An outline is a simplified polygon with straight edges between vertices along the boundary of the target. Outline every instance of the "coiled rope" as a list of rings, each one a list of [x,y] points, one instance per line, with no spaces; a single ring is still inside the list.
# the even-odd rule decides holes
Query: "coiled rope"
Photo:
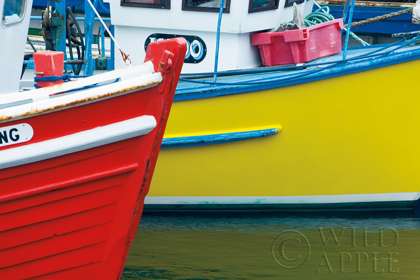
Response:
[[[315,1],[315,3],[318,7],[318,9],[314,12],[305,17],[304,21],[306,26],[310,26],[329,21],[336,19],[330,14],[329,13],[329,7],[322,7],[318,5]]]
[[[305,17],[304,21],[306,26],[310,26],[329,21],[336,19],[329,13],[329,7],[326,6],[322,7],[316,2],[313,3],[319,8],[314,12]],[[352,32],[350,32],[350,35],[356,40],[364,46],[368,46],[371,45]],[[345,25],[345,29],[347,32],[347,25]],[[350,26],[353,27],[353,24]]]

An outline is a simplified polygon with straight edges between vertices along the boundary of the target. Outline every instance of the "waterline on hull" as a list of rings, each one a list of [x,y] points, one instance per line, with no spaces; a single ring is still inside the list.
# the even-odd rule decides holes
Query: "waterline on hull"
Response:
[[[173,210],[192,209],[203,210],[216,209],[220,210],[225,209],[233,209],[237,210],[244,209],[337,209],[354,209],[358,208],[362,209],[379,208],[377,209],[392,208],[412,208],[414,204],[420,197],[420,193],[416,192],[408,193],[390,193],[368,194],[330,195],[292,196],[240,196],[210,197],[202,196],[180,197],[170,197],[148,196],[145,200],[145,206],[149,209],[164,209]]]

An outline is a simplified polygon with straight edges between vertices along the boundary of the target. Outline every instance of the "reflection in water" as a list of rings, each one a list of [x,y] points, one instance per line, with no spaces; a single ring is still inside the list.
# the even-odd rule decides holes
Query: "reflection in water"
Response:
[[[376,213],[361,212],[325,214],[252,213],[216,214],[202,213],[193,215],[146,213],[143,217],[136,237],[133,242],[122,279],[306,279],[417,279],[420,274],[420,266],[418,262],[420,251],[420,220],[411,212],[389,212]]]

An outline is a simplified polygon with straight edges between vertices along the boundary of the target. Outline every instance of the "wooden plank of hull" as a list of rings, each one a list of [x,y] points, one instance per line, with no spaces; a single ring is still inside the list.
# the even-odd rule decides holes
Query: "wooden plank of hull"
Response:
[[[39,194],[21,197],[1,204],[0,227],[0,275],[5,279],[21,279],[35,277],[66,270],[70,272],[72,268],[90,265],[101,262],[101,267],[114,275],[118,273],[122,266],[124,253],[130,240],[127,231],[132,225],[131,213],[135,213],[135,219],[141,215],[141,207],[146,191],[141,184],[146,175],[146,164],[151,155],[146,152],[140,154],[136,151],[143,151],[148,139],[134,139],[124,141],[86,151],[31,164],[4,170],[2,178],[7,191],[14,186],[39,188],[44,181],[48,184],[58,181],[72,182]],[[99,174],[94,179],[85,180],[86,174]],[[13,175],[5,178],[7,172]],[[114,257],[106,257],[109,253]]]

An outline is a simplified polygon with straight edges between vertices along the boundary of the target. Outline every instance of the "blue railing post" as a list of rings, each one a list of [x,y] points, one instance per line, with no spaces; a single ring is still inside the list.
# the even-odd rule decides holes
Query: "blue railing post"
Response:
[[[101,23],[100,28],[100,32],[101,36],[100,40],[102,41],[100,41],[101,47],[101,57],[104,58],[105,56],[105,29]]]
[[[84,74],[89,76],[93,75],[93,64],[92,53],[93,35],[93,31],[95,14],[91,7],[90,6],[87,0],[85,0],[85,41],[86,49],[85,47],[84,68]],[[92,3],[96,8],[97,4],[97,0]]]
[[[343,53],[343,60],[346,60],[347,50],[348,49],[349,37],[351,30],[352,19],[354,11],[355,0],[349,0],[347,1],[349,2],[351,1],[351,5],[349,11],[345,11],[348,13],[348,17],[347,26],[345,43]],[[347,5],[346,3],[346,7],[347,9]],[[347,18],[346,16],[345,18]]]
[[[221,0],[220,4],[218,20],[217,31],[216,45],[215,56],[215,62],[214,69],[213,82],[216,82],[217,80],[218,63],[219,55],[220,34],[221,24],[223,14],[224,4],[225,0]]]
[[[52,24],[55,28],[54,27],[53,37],[55,48],[56,51],[60,51],[64,52],[65,58],[64,57],[65,61],[67,59],[66,54],[66,0],[62,0],[58,2],[55,2],[55,10],[52,16]]]
[[[111,39],[110,45],[111,43],[111,59],[109,60],[108,61],[109,64],[107,64],[108,70],[114,70],[115,68],[115,45],[113,41]],[[114,36],[115,34],[114,29],[114,25],[111,24],[110,27],[111,34]]]
[[[350,3],[351,0],[346,0],[345,6],[343,12],[342,19],[343,17],[343,23],[346,24],[347,22],[348,11]]]

